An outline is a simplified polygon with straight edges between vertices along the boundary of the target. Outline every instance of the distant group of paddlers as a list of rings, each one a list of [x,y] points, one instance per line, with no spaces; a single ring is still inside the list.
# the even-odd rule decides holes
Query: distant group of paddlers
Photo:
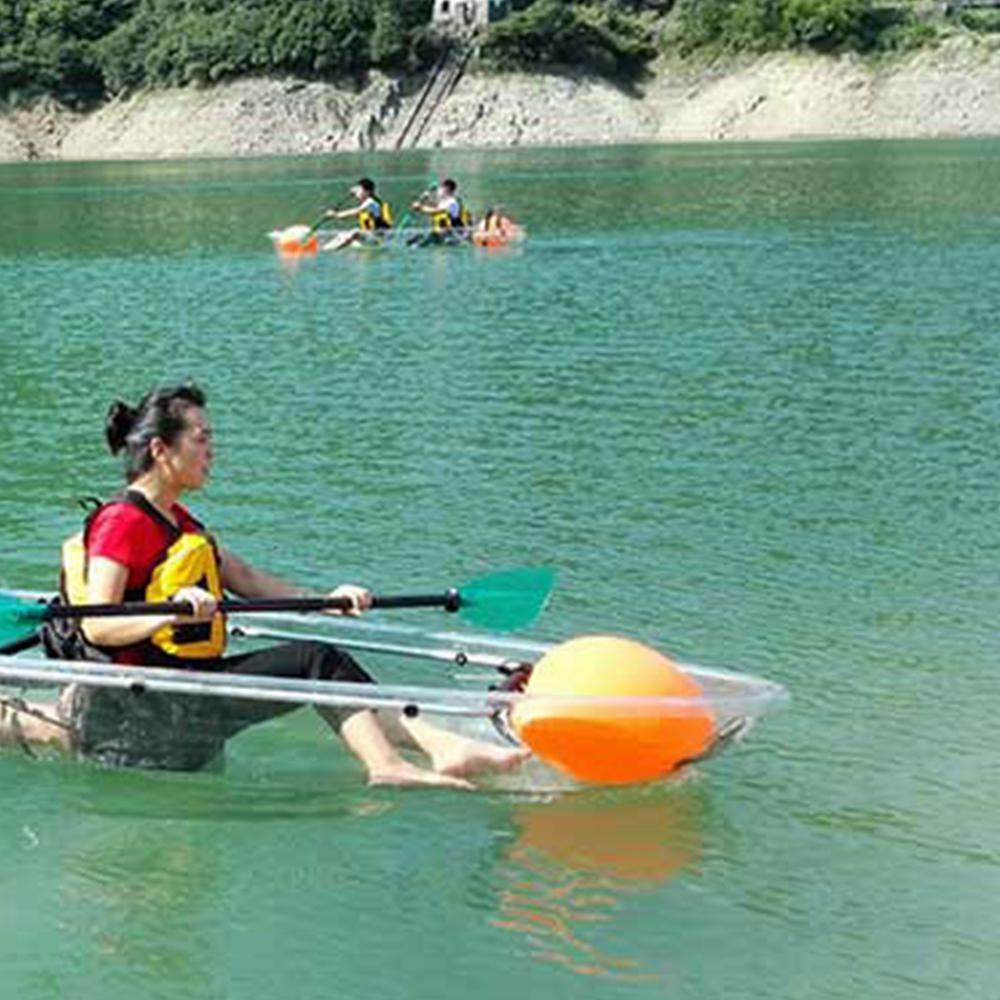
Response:
[[[521,237],[521,228],[497,206],[489,208],[477,222],[458,195],[458,184],[451,178],[443,179],[411,203],[403,218],[396,225],[390,205],[377,194],[375,181],[364,176],[349,191],[358,204],[347,208],[336,207],[325,210],[324,219],[354,219],[357,226],[340,233],[328,242],[322,249],[337,250],[352,244],[386,242],[400,231],[407,245],[422,245],[471,243],[481,246],[503,246]],[[406,228],[412,212],[430,220],[426,230],[411,231]]]

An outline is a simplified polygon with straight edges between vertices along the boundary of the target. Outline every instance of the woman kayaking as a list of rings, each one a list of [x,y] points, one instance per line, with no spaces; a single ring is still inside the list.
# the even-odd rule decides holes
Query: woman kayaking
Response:
[[[477,246],[491,248],[504,247],[511,243],[520,241],[523,237],[523,233],[521,229],[503,210],[500,206],[491,206],[477,224],[472,234],[472,242]]]
[[[210,475],[214,443],[202,391],[192,384],[154,389],[135,408],[117,400],[108,411],[105,436],[112,454],[125,453],[126,491],[99,507],[87,520],[80,559],[63,558],[63,592],[74,603],[114,604],[131,600],[185,601],[194,613],[165,616],[87,618],[75,633],[48,641],[64,654],[117,662],[267,676],[367,683],[373,680],[346,652],[324,642],[298,641],[239,655],[225,656],[226,627],[217,606],[225,591],[244,598],[304,596],[302,590],[250,564],[216,543],[180,499],[201,487]],[[208,696],[196,697],[72,685],[61,694],[56,719],[25,703],[0,711],[0,743],[51,744],[112,765],[197,771],[220,757],[227,740],[252,725],[289,712],[295,705]],[[316,707],[316,711],[364,765],[370,784],[472,787],[467,777],[478,772],[513,768],[528,754],[467,739],[417,719],[393,718],[385,722],[370,709]],[[348,597],[355,615],[370,607],[371,594],[363,587],[345,583],[330,595]],[[387,729],[427,755],[429,768],[416,766],[400,754]]]

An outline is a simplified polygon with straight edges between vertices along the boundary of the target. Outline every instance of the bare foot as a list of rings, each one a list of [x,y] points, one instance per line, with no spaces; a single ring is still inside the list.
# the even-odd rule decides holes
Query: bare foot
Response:
[[[519,766],[531,756],[530,751],[523,748],[509,748],[455,736],[454,742],[450,741],[435,749],[432,760],[435,771],[442,775],[463,776],[484,772],[500,772],[509,771]]]
[[[395,764],[369,772],[369,785],[376,786],[417,787],[445,787],[466,790],[473,790],[475,786],[463,778],[447,773],[437,773],[425,770],[402,760]]]
[[[33,747],[45,746],[68,751],[70,747],[68,728],[57,718],[55,706],[21,702],[15,707],[14,703],[0,701],[0,745],[18,746],[30,754]]]

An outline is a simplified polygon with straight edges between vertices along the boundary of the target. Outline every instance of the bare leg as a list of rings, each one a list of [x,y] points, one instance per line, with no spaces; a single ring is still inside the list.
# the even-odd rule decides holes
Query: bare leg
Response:
[[[323,248],[324,251],[337,251],[357,241],[360,236],[360,232],[356,230],[348,230],[330,240]]]
[[[365,767],[368,773],[369,784],[376,785],[452,787],[467,790],[473,787],[471,783],[461,777],[444,772],[438,773],[420,768],[401,757],[387,736],[375,714],[367,709],[355,713],[342,723],[339,732],[346,745]],[[334,726],[338,717],[325,717]]]
[[[26,702],[20,702],[27,710],[18,710],[10,702],[0,700],[0,745],[26,747],[49,747],[68,752],[70,748],[69,734],[65,727],[46,718],[54,712],[52,706]]]
[[[507,771],[516,768],[530,756],[530,751],[523,748],[504,747],[460,735],[434,726],[418,718],[410,719],[399,717],[397,726],[404,731],[414,743],[430,757],[434,769],[439,775],[465,776],[483,772]]]

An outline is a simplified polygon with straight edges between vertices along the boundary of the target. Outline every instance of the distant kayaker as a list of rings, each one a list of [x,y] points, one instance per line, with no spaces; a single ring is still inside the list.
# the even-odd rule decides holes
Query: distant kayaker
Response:
[[[438,185],[434,199],[425,196],[411,204],[412,209],[430,217],[431,231],[429,235],[431,242],[453,242],[467,240],[473,220],[458,195],[458,186],[452,178],[444,178]]]
[[[85,618],[77,629],[47,638],[48,650],[62,656],[245,675],[372,683],[370,675],[345,651],[324,642],[298,641],[233,656],[224,656],[227,630],[217,605],[226,592],[247,598],[303,596],[303,590],[253,566],[219,544],[180,501],[207,481],[214,457],[213,433],[206,413],[204,393],[192,384],[152,390],[134,407],[117,400],[107,412],[106,439],[112,454],[124,453],[126,489],[89,515],[75,558],[71,540],[64,549],[62,596],[73,603],[117,604],[124,601],[184,601],[194,609],[191,615]],[[220,757],[227,740],[248,727],[294,710],[293,704],[72,685],[62,692],[54,718],[30,705],[0,705],[0,743],[51,744],[109,765],[197,771]],[[432,726],[419,718],[389,719],[362,708],[316,706],[316,711],[362,763],[371,784],[471,787],[467,777],[477,771],[507,769],[519,763],[526,753],[472,740]],[[371,606],[371,594],[364,587],[345,583],[330,593],[350,599],[354,615]],[[397,750],[387,728],[428,755],[429,769],[410,763]]]
[[[357,218],[358,228],[348,230],[338,235],[325,246],[324,250],[337,250],[361,240],[379,239],[391,230],[393,222],[390,206],[376,194],[376,186],[373,180],[364,176],[351,188],[351,192],[358,202],[355,207],[346,209],[329,209],[326,213],[327,217],[333,219]]]
[[[472,242],[478,246],[489,247],[501,247],[521,238],[521,229],[503,210],[500,206],[491,206],[482,217],[476,226],[472,234]]]

